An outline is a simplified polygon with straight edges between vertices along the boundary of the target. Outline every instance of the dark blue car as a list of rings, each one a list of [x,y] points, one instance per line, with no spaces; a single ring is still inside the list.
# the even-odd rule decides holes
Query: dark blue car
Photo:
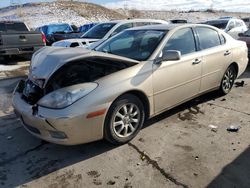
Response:
[[[99,23],[88,23],[90,24],[86,24],[79,27],[78,32],[83,34],[93,27],[94,26],[98,24]]]
[[[61,39],[64,37],[60,36],[69,33],[73,33],[74,31],[70,24],[62,23],[60,24],[51,24],[42,26],[37,28],[36,30],[42,32],[46,37],[46,44],[49,45],[50,45],[55,42],[59,40],[63,40]]]

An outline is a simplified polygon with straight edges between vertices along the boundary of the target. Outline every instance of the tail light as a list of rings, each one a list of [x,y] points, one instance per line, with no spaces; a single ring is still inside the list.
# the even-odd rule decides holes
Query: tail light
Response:
[[[42,33],[42,39],[43,43],[46,43],[46,37],[44,33]]]

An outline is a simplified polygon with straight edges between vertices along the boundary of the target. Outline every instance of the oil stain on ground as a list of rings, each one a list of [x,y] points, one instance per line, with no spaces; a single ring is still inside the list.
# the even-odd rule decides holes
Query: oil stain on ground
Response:
[[[188,110],[187,112],[185,109],[185,111],[178,114],[178,118],[183,121],[188,121],[192,120],[195,121],[196,119],[196,115],[199,114],[203,114],[205,113],[201,111],[200,108],[201,107],[195,106],[192,107],[186,110]]]

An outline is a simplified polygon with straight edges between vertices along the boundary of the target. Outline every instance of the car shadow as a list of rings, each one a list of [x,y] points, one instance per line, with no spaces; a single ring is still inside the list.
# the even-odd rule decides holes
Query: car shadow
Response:
[[[20,62],[30,61],[31,59],[31,55],[18,55],[20,56],[15,56],[7,57],[9,56],[4,57],[0,57],[0,64],[5,65],[15,65]]]
[[[145,122],[145,124],[143,128],[145,128],[165,119],[169,117],[179,113],[187,109],[194,108],[197,112],[195,113],[199,113],[199,109],[197,106],[200,104],[204,103],[208,101],[214,100],[222,96],[216,91],[214,91],[200,96],[194,99],[180,105],[176,107],[166,111],[152,118]]]
[[[249,62],[245,72],[239,77],[239,79],[250,78],[250,64]]]
[[[115,146],[103,140],[87,144],[72,146],[62,146],[45,142],[33,137],[25,130],[17,119],[14,114],[0,117],[0,137],[3,144],[4,142],[6,151],[1,151],[0,154],[0,171],[0,187],[16,187],[47,175],[48,174],[63,168],[86,160],[119,147],[120,146]],[[213,92],[197,98],[173,109],[163,113],[145,122],[144,129],[162,120],[178,113],[186,109],[216,98],[220,96],[215,92]],[[8,121],[12,125],[12,129],[5,133],[1,133],[1,129],[2,127],[1,122],[8,126]],[[8,135],[13,135],[13,139],[7,141],[6,139]],[[16,152],[16,148],[20,148],[20,152]],[[23,171],[18,173],[18,169]]]
[[[248,147],[245,151],[240,154],[236,159],[229,164],[224,167],[221,172],[207,187],[208,188],[219,188],[217,187],[224,188],[234,188],[238,187],[243,188],[249,188],[250,184],[250,147]]]

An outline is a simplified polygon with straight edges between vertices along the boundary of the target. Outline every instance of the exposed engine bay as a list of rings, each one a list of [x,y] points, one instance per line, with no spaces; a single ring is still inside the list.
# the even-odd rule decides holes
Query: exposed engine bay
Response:
[[[49,79],[46,85],[42,88],[38,87],[33,81],[27,80],[23,91],[23,97],[28,103],[33,104],[37,103],[40,98],[49,93],[58,89],[69,86],[82,83],[92,82],[100,78],[113,73],[121,70],[127,68],[132,65],[122,61],[102,58],[90,57],[92,58],[88,58],[80,60],[69,62],[64,65],[57,70]]]

